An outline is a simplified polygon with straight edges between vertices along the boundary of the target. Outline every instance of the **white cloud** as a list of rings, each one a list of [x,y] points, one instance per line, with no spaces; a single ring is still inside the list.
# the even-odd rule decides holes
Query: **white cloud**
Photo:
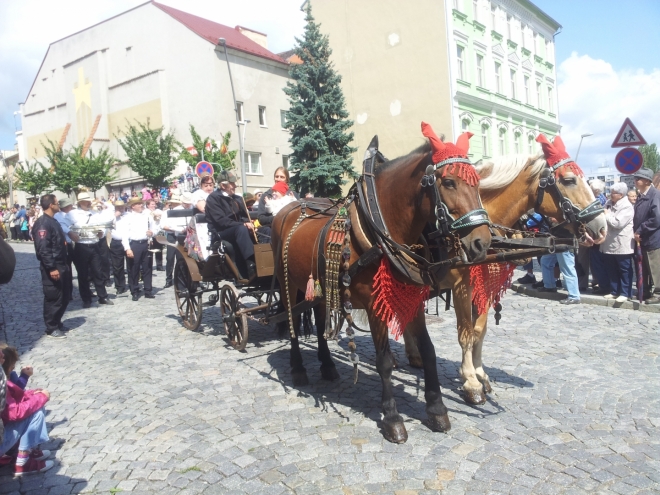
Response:
[[[28,0],[12,1],[0,0],[0,149],[12,148],[14,140],[14,121],[13,112],[18,109],[18,103],[24,100],[50,43],[146,2],[146,0]],[[303,0],[243,0],[239,2],[232,0],[160,0],[164,4],[229,26],[242,25],[266,33],[269,40],[269,49],[276,53],[291,49],[295,42],[294,37],[302,35],[304,24],[304,14],[299,10]]]
[[[579,145],[581,134],[591,133],[595,135],[584,138],[578,160],[585,171],[592,170],[606,162],[608,166],[614,166],[614,158],[618,150],[610,147],[626,117],[629,117],[649,144],[655,142],[660,144],[660,68],[653,69],[650,74],[642,70],[634,71],[615,71],[611,65],[603,60],[596,60],[586,55],[580,56],[574,51],[571,56],[560,64],[558,71],[559,84],[558,88],[560,120],[563,126],[561,133],[570,155],[574,156]]]

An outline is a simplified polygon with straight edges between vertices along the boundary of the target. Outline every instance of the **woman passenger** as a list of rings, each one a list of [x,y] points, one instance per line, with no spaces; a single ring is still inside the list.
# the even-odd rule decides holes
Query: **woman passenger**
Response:
[[[633,223],[634,209],[627,196],[628,189],[626,183],[618,182],[611,187],[610,194],[610,199],[605,206],[605,211],[608,228],[606,239],[600,247],[605,267],[610,283],[610,293],[605,295],[605,299],[613,299],[617,302],[624,302],[632,297],[632,289],[633,267],[632,259],[633,247]]]
[[[271,200],[273,197],[273,188],[270,188],[260,196],[257,210],[258,214],[259,227],[257,231],[257,235],[259,243],[269,243],[270,241],[271,226],[273,219],[273,214],[268,212],[266,208],[266,199]],[[281,166],[276,169],[274,175],[274,180],[275,184],[282,182],[286,184],[288,190],[289,180],[289,172],[285,167]]]

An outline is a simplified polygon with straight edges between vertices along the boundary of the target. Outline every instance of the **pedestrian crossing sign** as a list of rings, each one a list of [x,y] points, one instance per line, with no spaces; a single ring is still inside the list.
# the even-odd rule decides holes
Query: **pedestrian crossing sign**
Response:
[[[646,145],[647,143],[629,118],[626,118],[611,147],[614,148]]]

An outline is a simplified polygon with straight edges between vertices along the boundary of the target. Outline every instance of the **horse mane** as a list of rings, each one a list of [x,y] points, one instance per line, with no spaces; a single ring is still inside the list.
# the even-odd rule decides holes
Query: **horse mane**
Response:
[[[375,168],[375,175],[378,176],[382,172],[389,169],[397,166],[403,163],[408,163],[412,159],[417,157],[421,154],[428,155],[431,151],[431,147],[430,143],[427,139],[424,143],[409,153],[400,157],[378,164]]]
[[[513,182],[525,168],[529,167],[530,171],[530,177],[535,179],[547,164],[543,154],[539,154],[530,156],[521,154],[507,155],[485,161],[476,166],[477,172],[483,176],[478,187],[483,190],[495,190],[503,188],[507,186]]]

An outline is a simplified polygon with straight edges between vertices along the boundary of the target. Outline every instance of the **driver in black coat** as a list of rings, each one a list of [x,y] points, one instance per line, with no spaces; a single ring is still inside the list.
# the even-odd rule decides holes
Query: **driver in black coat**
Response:
[[[236,261],[239,271],[247,274],[249,281],[256,276],[256,270],[253,241],[254,237],[254,226],[249,217],[243,198],[235,193],[237,176],[231,171],[223,170],[218,175],[219,188],[210,194],[207,199],[205,213],[211,231],[216,233],[222,240],[228,242],[233,246],[236,253]]]

